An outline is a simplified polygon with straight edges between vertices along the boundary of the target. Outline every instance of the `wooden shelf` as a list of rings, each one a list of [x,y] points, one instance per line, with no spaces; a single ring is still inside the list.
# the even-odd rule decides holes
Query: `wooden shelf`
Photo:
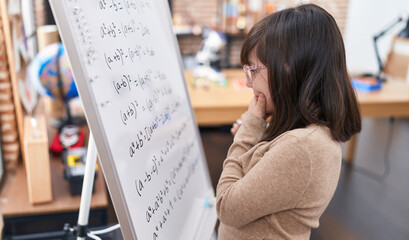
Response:
[[[81,196],[72,196],[70,193],[70,189],[69,182],[65,180],[63,175],[64,165],[59,158],[53,157],[50,161],[51,169],[52,187],[53,201],[49,203],[35,205],[29,204],[26,176],[24,166],[20,164],[14,176],[8,176],[6,180],[4,188],[0,195],[0,208],[4,218],[9,217],[26,216],[42,214],[60,213],[64,212],[77,211],[79,210]],[[103,174],[100,167],[98,167],[97,177],[94,184],[94,191],[91,202],[91,209],[100,209],[108,207],[108,197]]]

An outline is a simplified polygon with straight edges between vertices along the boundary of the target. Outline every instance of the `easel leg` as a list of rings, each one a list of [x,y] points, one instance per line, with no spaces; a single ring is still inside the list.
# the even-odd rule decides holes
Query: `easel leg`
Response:
[[[89,216],[91,199],[92,195],[93,186],[95,173],[95,168],[97,157],[97,153],[95,143],[92,134],[90,133],[87,153],[85,170],[82,190],[81,197],[78,222],[78,227],[77,240],[85,240],[87,233],[87,228]]]

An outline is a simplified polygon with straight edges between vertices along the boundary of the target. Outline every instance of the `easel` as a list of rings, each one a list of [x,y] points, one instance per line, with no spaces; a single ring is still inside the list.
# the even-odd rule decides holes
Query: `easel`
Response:
[[[95,166],[97,158],[97,153],[95,144],[94,139],[91,132],[90,134],[87,153],[85,166],[85,170],[82,189],[81,198],[77,228],[77,240],[85,240],[87,233],[87,228],[90,209],[90,205],[91,201],[93,185],[95,172]]]
[[[96,236],[93,234],[101,234],[109,232],[114,230],[120,227],[119,224],[115,225],[104,230],[87,233],[88,222],[89,216],[91,199],[92,195],[93,186],[95,171],[95,166],[97,158],[97,152],[96,147],[92,133],[90,133],[88,145],[88,149],[86,159],[84,176],[81,197],[78,221],[74,231],[77,237],[77,240],[85,240],[87,236],[94,238]],[[206,199],[204,203],[204,207],[214,207],[210,200]],[[213,240],[217,239],[216,235],[214,232],[209,239]],[[196,235],[196,239],[201,239],[201,236]],[[69,231],[69,228],[65,227],[65,231]],[[200,228],[199,230],[196,234],[200,233]],[[202,214],[202,218],[204,217]]]
[[[215,206],[204,208],[205,198],[214,198],[214,190],[211,183],[203,150],[190,103],[182,72],[182,63],[176,37],[172,31],[171,17],[168,5],[162,0],[144,2],[140,20],[146,29],[129,36],[116,38],[102,38],[97,32],[102,21],[111,20],[120,24],[133,21],[133,17],[123,14],[128,9],[124,8],[118,12],[104,5],[100,7],[89,1],[79,1],[49,0],[75,75],[76,82],[87,117],[88,123],[95,140],[104,174],[121,228],[124,239],[147,239],[153,236],[181,236],[180,239],[210,239],[217,219]],[[120,121],[116,112],[122,114],[121,107],[132,105],[131,110],[142,113],[152,98],[152,93],[163,90],[167,93],[158,100],[155,111],[147,111],[132,122]],[[111,84],[107,85],[111,79],[125,74],[138,77],[138,88],[121,93],[110,88]],[[116,63],[111,61],[118,50],[135,49],[135,40],[141,40],[137,45],[138,49],[147,49],[145,55],[133,63],[133,51]],[[162,207],[155,217],[147,220],[144,216],[148,207],[155,203],[151,197],[163,199]],[[178,76],[177,81],[168,81],[165,87],[160,82],[168,76]],[[86,214],[80,213],[79,228],[87,224]],[[89,155],[85,168],[91,170],[95,157]],[[140,161],[130,161],[134,156],[137,148]],[[163,161],[159,175],[156,159]],[[142,83],[144,73],[150,79],[148,84]],[[80,229],[79,239],[84,239],[85,231]],[[147,21],[143,14],[157,16]],[[125,143],[129,143],[130,152],[126,151]],[[95,151],[92,142],[89,146],[90,151]],[[167,59],[173,58],[170,68]],[[129,9],[132,13],[137,13],[138,9]],[[157,130],[153,139],[151,130]],[[87,200],[85,188],[82,196]],[[177,162],[165,160],[177,158]],[[120,139],[126,141],[110,141],[114,139]],[[86,210],[88,203],[84,200],[84,204]],[[189,141],[183,141],[186,135]],[[172,169],[181,165],[176,171]],[[96,56],[107,56],[102,59]],[[139,34],[143,36],[142,41]]]
[[[77,240],[85,240],[87,236],[97,239],[96,234],[101,234],[109,232],[119,228],[119,224],[115,225],[104,230],[88,232],[88,223],[92,194],[94,182],[95,171],[95,167],[97,159],[97,152],[96,147],[92,133],[90,133],[87,153],[85,165],[85,169],[82,188],[80,206],[79,211],[79,215],[77,224],[74,228],[70,228],[67,223],[64,227],[65,236],[67,236],[70,232],[77,236]]]

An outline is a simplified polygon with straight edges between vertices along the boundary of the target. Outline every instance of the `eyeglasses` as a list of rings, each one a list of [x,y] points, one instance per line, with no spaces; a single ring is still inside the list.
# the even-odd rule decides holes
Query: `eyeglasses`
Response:
[[[255,78],[257,72],[261,69],[265,68],[265,66],[263,65],[244,65],[243,68],[243,70],[246,76],[247,80],[250,84],[251,81],[252,83]]]

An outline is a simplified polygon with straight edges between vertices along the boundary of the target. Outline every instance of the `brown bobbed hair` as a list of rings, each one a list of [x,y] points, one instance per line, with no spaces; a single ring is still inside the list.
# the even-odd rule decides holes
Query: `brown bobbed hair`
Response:
[[[314,124],[327,126],[331,131],[333,138],[338,141],[346,141],[361,130],[361,118],[355,94],[350,81],[346,66],[345,50],[341,33],[333,17],[322,8],[313,4],[307,4],[277,12],[266,17],[253,26],[244,41],[241,52],[241,64],[248,64],[251,51],[255,50],[258,58],[267,68],[269,89],[274,107],[274,111],[262,141],[270,141],[286,131],[305,127],[310,124]]]

